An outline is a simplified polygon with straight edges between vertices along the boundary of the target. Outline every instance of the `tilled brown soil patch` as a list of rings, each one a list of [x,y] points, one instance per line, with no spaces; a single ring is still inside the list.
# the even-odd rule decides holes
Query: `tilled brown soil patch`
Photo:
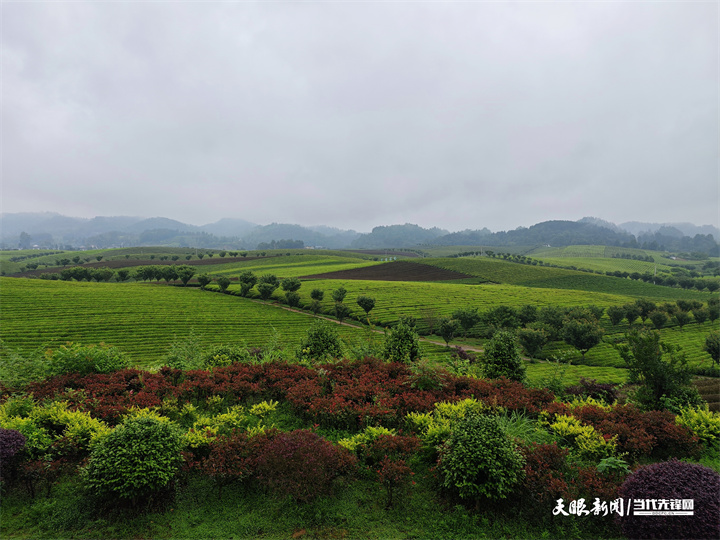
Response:
[[[424,264],[407,261],[395,261],[388,263],[360,268],[304,276],[300,279],[334,279],[357,280],[402,281],[440,281],[466,279],[474,278],[473,276]]]

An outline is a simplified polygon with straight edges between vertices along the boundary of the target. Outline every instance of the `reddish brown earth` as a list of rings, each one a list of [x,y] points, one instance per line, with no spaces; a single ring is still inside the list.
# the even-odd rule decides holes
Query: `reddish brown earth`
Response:
[[[354,269],[304,276],[300,279],[334,279],[357,280],[402,281],[441,281],[467,279],[474,277],[469,275],[428,265],[406,261],[394,261],[394,262]]]

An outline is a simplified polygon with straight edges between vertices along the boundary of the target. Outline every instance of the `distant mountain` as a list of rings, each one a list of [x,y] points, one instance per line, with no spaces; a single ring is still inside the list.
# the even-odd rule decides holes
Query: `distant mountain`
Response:
[[[511,231],[503,231],[487,234],[486,230],[451,234],[437,239],[436,243],[444,245],[482,245],[489,246],[540,245],[563,246],[578,244],[590,244],[618,246],[637,247],[636,239],[630,234],[620,231],[616,231],[589,221],[579,222],[555,220],[539,223],[528,228],[520,227]]]
[[[179,231],[196,231],[200,229],[196,226],[186,224],[179,221],[161,217],[156,217],[143,220],[132,224],[122,229],[124,231],[132,233],[143,233],[141,232],[157,229],[165,229]]]
[[[234,218],[223,218],[218,221],[207,225],[200,226],[199,229],[213,235],[231,237],[241,237],[247,234],[253,229],[259,225],[242,219]]]
[[[623,223],[619,225],[620,228],[636,236],[646,233],[654,233],[665,227],[671,227],[681,232],[681,236],[686,236],[693,237],[697,234],[705,235],[710,234],[717,240],[720,240],[720,229],[711,225],[698,226],[690,223],[653,223],[632,221]]]
[[[435,227],[431,229],[426,229],[414,224],[406,224],[402,225],[379,226],[372,229],[371,233],[361,235],[352,242],[351,246],[355,249],[381,249],[390,248],[413,247],[422,244],[435,243],[436,238],[449,234],[449,232]]]
[[[163,217],[145,218],[128,216],[79,218],[49,212],[45,213],[0,213],[0,244],[6,249],[37,247],[47,249],[107,248],[137,246],[156,246],[194,247],[210,249],[265,249],[269,246],[299,246],[335,249],[374,249],[411,248],[426,245],[498,246],[535,246],[540,245],[563,246],[578,244],[618,246],[687,253],[703,253],[714,256],[719,254],[720,230],[711,226],[696,226],[688,223],[660,224],[629,222],[619,226],[598,218],[587,217],[577,221],[552,220],[508,231],[491,232],[488,228],[451,232],[435,227],[428,229],[415,224],[376,226],[367,234],[320,225],[309,227],[294,224],[274,223],[267,225],[257,225],[238,218],[225,218],[200,227]]]
[[[289,224],[271,223],[273,224],[257,227],[241,238],[243,243],[253,249],[259,244],[268,244],[273,241],[286,240],[302,241],[306,247],[317,246],[332,249],[346,248],[358,234],[353,231],[342,231],[338,229],[325,228],[329,235],[299,225]]]

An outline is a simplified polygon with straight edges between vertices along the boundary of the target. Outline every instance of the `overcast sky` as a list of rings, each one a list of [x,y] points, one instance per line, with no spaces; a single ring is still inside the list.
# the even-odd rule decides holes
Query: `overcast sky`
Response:
[[[549,220],[593,216],[612,221],[688,222],[719,225],[718,205],[718,2],[675,2],[45,2],[2,2],[2,212],[54,211],[81,218],[102,215],[163,216],[198,225],[233,216],[258,223],[324,224],[366,232],[375,226],[410,222],[426,227],[505,230]]]

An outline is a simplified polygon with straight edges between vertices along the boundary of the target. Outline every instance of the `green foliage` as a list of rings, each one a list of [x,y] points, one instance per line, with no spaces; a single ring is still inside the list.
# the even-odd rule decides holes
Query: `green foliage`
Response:
[[[341,287],[337,289],[332,292],[332,296],[333,300],[337,303],[342,303],[347,293],[347,290],[343,287],[341,285]]]
[[[606,311],[609,318],[613,326],[617,326],[625,317],[626,313],[624,308],[620,306],[609,306]]]
[[[714,364],[720,363],[720,331],[716,330],[708,335],[705,340],[704,349],[710,356]]]
[[[392,362],[412,362],[420,357],[420,348],[419,337],[415,328],[402,320],[386,333],[382,356],[385,359]]]
[[[452,313],[451,317],[459,322],[463,329],[465,335],[482,319],[477,308],[463,308],[456,310]]]
[[[520,344],[530,358],[534,358],[548,342],[548,334],[542,325],[532,326],[533,327],[519,328],[516,332]]]
[[[292,307],[298,307],[300,304],[300,296],[297,292],[291,291],[285,293],[285,295],[287,304]]]
[[[341,322],[350,315],[351,311],[346,305],[340,302],[336,302],[334,308],[334,313],[337,319]]]
[[[249,271],[244,271],[246,272],[241,273],[238,279],[241,285],[240,288],[240,294],[242,297],[246,297],[251,289],[254,287],[257,282],[257,278],[253,272]]]
[[[438,327],[438,333],[443,339],[446,343],[446,346],[449,346],[449,344],[454,338],[456,334],[460,331],[461,327],[460,323],[456,319],[445,317],[440,320]]]
[[[97,495],[130,501],[136,506],[163,490],[174,479],[181,462],[182,439],[179,431],[170,421],[150,416],[140,416],[126,419],[123,423],[97,442],[93,449],[87,466],[83,471],[83,477],[86,485]]]
[[[224,292],[226,291],[230,284],[230,279],[225,276],[221,276],[216,279],[216,282],[221,291]]]
[[[584,359],[586,353],[602,341],[603,331],[600,327],[596,319],[589,317],[578,318],[573,317],[565,319],[562,330],[562,336],[564,341],[578,350]]]
[[[187,265],[182,265],[177,267],[177,272],[178,280],[179,278],[185,287],[187,284],[197,271],[195,267]]]
[[[558,415],[555,420],[549,427],[556,435],[564,439],[565,443],[573,447],[578,452],[579,458],[594,461],[615,455],[617,444],[617,435],[607,441],[593,426],[584,423],[572,416],[564,415]]]
[[[375,299],[367,296],[359,296],[356,301],[356,302],[365,312],[369,317],[369,312],[374,308],[375,304]]]
[[[227,366],[239,362],[250,362],[250,355],[246,347],[242,347],[234,345],[217,345],[201,351],[203,369],[209,369],[215,367]]]
[[[656,329],[659,330],[665,326],[668,321],[668,316],[664,311],[656,310],[649,313],[649,318],[653,324]]]
[[[207,274],[200,274],[197,279],[200,286],[203,289],[210,283],[212,282],[212,277]]]
[[[281,288],[286,292],[295,292],[300,289],[302,282],[297,278],[291,277],[293,278],[288,278],[284,279],[281,283]]]
[[[717,444],[720,440],[720,413],[716,412],[711,412],[707,404],[703,407],[682,407],[676,417],[677,424],[684,426],[691,430],[705,445],[712,445]]]
[[[85,345],[69,342],[54,349],[47,349],[45,353],[45,359],[48,375],[58,375],[66,373],[77,373],[85,375],[92,373],[108,373],[128,367],[129,363],[128,357],[118,349],[104,344],[96,345]]]
[[[181,341],[176,341],[172,343],[169,351],[162,360],[162,365],[168,366],[172,368],[184,370],[199,369],[203,366],[204,361],[203,354],[203,349],[200,340],[195,336],[194,332],[191,331],[188,337]]]
[[[634,397],[643,407],[651,409],[662,409],[671,403],[677,406],[696,404],[699,398],[696,392],[689,388],[691,373],[687,366],[687,360],[679,347],[661,342],[659,333],[653,330],[642,329],[631,331],[627,336],[627,344],[620,344],[616,348],[628,367],[630,383],[642,385]]]
[[[320,302],[323,300],[324,296],[324,291],[320,289],[316,288],[312,290],[310,294],[311,298],[311,299],[315,301]]]
[[[4,342],[0,339],[0,382],[7,388],[18,389],[23,387],[33,381],[41,380],[47,375],[47,371],[42,350],[36,350],[26,355],[22,355],[17,351],[6,346]]]
[[[268,300],[272,295],[278,286],[268,282],[262,282],[257,285],[258,292],[262,300]]]
[[[319,362],[330,359],[338,358],[342,357],[342,345],[336,327],[324,320],[318,319],[308,331],[305,337],[300,344],[300,349],[297,354],[298,359],[306,361],[315,361]]]
[[[517,339],[513,332],[500,331],[495,333],[492,339],[486,344],[482,363],[482,368],[486,377],[493,379],[503,377],[521,382],[525,381],[526,375],[526,371],[520,355]]]
[[[471,414],[461,419],[440,451],[438,469],[443,487],[455,491],[462,499],[477,500],[482,498],[495,499],[506,499],[524,477],[524,459],[506,433],[502,430],[496,417]]]

